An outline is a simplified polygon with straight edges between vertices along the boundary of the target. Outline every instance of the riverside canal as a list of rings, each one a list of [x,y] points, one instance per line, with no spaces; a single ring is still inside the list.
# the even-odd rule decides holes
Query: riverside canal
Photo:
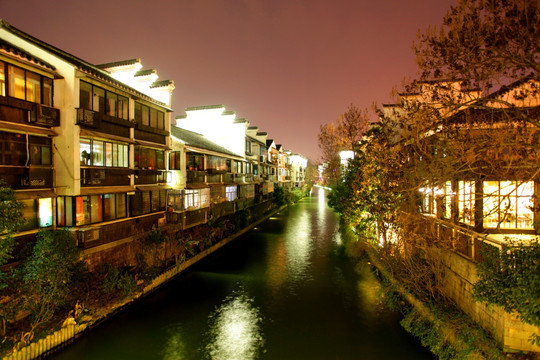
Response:
[[[384,308],[377,297],[377,283],[367,263],[358,265],[359,271],[355,271],[355,265],[339,251],[341,245],[337,216],[327,206],[323,189],[314,188],[312,197],[305,199],[276,215],[194,267],[150,296],[140,301],[87,334],[63,350],[52,355],[51,359],[211,359],[236,360],[265,359],[434,359],[433,355],[401,328],[399,315]]]

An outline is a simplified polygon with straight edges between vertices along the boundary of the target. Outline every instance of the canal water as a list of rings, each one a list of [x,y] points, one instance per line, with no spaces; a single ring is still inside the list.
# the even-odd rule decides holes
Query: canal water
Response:
[[[52,355],[51,359],[161,359],[166,360],[205,359],[228,360],[273,359],[329,359],[434,359],[432,355],[399,326],[400,315],[383,308],[377,294],[377,283],[367,263],[356,265],[342,254],[337,216],[326,205],[325,190],[314,188],[313,195],[282,211],[143,300],[101,325],[61,351]]]

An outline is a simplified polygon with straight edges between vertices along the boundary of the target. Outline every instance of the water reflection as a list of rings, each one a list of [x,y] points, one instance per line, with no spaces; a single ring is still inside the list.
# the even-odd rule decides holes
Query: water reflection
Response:
[[[183,340],[183,332],[180,324],[170,330],[168,333],[167,341],[164,349],[164,353],[163,360],[173,360],[184,359],[188,355],[187,351],[186,346]]]
[[[209,320],[208,343],[205,348],[206,358],[214,360],[247,360],[257,358],[264,345],[264,339],[261,328],[262,324],[262,317],[258,308],[254,307],[254,301],[246,294],[245,290],[241,289],[231,296],[227,297],[224,301],[222,305],[211,314]]]
[[[309,213],[305,212],[297,218],[297,222],[293,226],[288,229],[286,236],[287,269],[288,279],[292,284],[305,281],[305,280],[309,279],[310,273],[307,271],[310,264],[310,256],[313,249],[311,234],[311,227]]]

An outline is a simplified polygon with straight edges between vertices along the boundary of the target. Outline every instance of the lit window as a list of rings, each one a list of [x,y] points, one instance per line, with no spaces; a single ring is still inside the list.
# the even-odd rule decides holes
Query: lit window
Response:
[[[483,204],[483,216],[484,214],[483,224],[485,228],[533,229],[533,221],[534,217],[533,208],[534,182],[525,182],[521,183],[512,181],[483,181],[483,188],[484,195]]]
[[[472,225],[474,221],[475,194],[475,181],[459,181],[458,188],[458,201],[459,221],[463,223],[468,225]]]

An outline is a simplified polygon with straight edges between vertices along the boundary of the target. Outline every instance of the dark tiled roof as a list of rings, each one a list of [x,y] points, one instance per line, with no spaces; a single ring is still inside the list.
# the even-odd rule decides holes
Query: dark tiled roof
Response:
[[[224,105],[220,104],[215,104],[217,105],[208,105],[200,106],[188,107],[184,110],[186,111],[205,110],[211,109],[215,109],[224,108]]]
[[[250,126],[249,125],[248,130],[256,130],[259,128],[256,126]]]
[[[174,85],[174,81],[172,80],[162,80],[160,81],[156,81],[149,87],[151,88],[166,87],[164,86]]]
[[[266,136],[269,134],[266,132],[257,132],[257,136]]]
[[[171,135],[183,141],[187,145],[210,151],[218,152],[224,155],[229,156],[239,157],[239,155],[230,151],[219,145],[209,140],[202,135],[197,133],[180,128],[176,126],[171,126]]]
[[[82,71],[100,80],[122,89],[150,102],[158,104],[167,108],[167,105],[154,99],[147,95],[115,79],[106,71],[101,69],[97,66],[90,63],[64,51],[51,45],[28,34],[12,26],[4,20],[0,19],[0,28],[3,28],[15,35],[20,37],[45,50],[69,63],[70,63]]]
[[[0,39],[0,48],[12,54],[23,58],[31,62],[49,69],[53,71],[57,69],[52,65],[37,57],[14,45],[3,39]]]
[[[271,145],[274,141],[273,139],[267,139],[266,142],[267,147],[270,147]]]
[[[240,119],[235,119],[234,123],[244,123],[248,122],[248,120],[244,118],[238,118]]]
[[[132,59],[120,61],[112,62],[97,65],[95,66],[101,69],[105,69],[114,67],[131,65],[142,62],[140,58],[136,58]]]
[[[153,74],[155,74],[158,72],[154,69],[143,69],[145,70],[140,70],[136,72],[134,76],[136,77],[139,76],[145,76]]]

